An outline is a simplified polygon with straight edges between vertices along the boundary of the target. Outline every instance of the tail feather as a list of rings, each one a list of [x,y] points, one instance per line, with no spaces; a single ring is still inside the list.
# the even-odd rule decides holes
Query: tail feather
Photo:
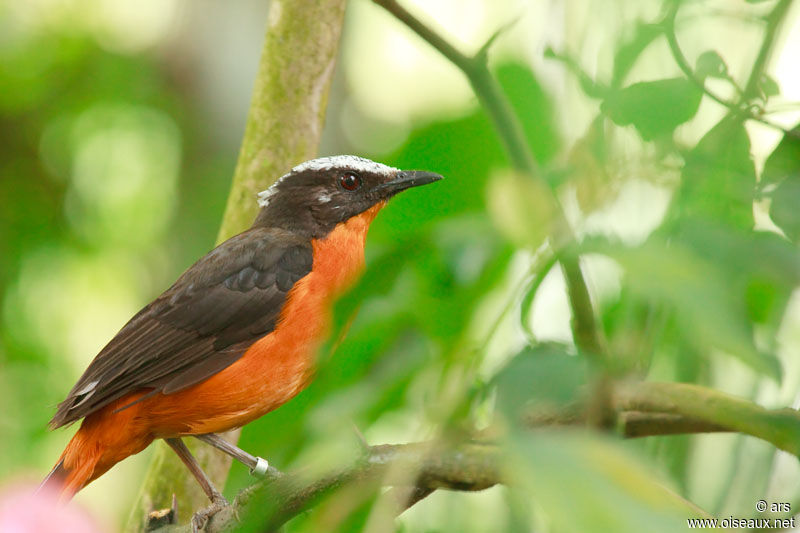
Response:
[[[91,453],[84,444],[83,434],[79,431],[70,441],[56,464],[40,485],[38,490],[51,490],[59,494],[62,501],[68,501],[80,490],[93,479],[100,454]]]
[[[51,487],[60,494],[61,500],[69,500],[82,488],[104,473],[115,464],[129,456],[138,453],[149,445],[153,438],[148,426],[141,424],[137,418],[137,410],[134,408],[116,411],[120,403],[130,401],[130,397],[124,397],[84,419],[80,427],[67,445],[55,466],[39,487]]]
[[[62,492],[66,476],[66,470],[63,465],[64,461],[62,457],[50,472],[39,485],[37,492],[44,491]]]

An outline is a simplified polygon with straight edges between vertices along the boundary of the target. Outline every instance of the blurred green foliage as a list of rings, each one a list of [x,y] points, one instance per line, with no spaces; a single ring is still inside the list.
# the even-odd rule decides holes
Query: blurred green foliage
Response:
[[[547,49],[547,67],[560,71],[556,82],[539,66],[535,69],[512,47],[490,62],[541,170],[542,181],[513,172],[491,119],[475,104],[459,114],[430,113],[413,121],[404,142],[385,153],[362,154],[398,167],[434,170],[448,179],[398,197],[380,214],[369,234],[365,277],[336,306],[334,336],[321,352],[317,379],[293,401],[245,428],[239,445],[281,468],[321,472],[357,457],[360,447],[354,424],[372,444],[432,439],[457,440],[487,434],[502,447],[513,488],[497,487],[479,494],[435,493],[395,520],[381,509],[381,486],[347,484],[289,523],[286,531],[679,531],[693,511],[685,499],[718,516],[751,517],[757,500],[800,502],[797,463],[764,443],[736,435],[652,437],[628,442],[584,429],[532,431],[521,426],[527,412],[586,402],[602,404],[595,385],[606,380],[676,381],[716,387],[774,407],[794,405],[799,388],[800,310],[796,290],[800,280],[800,138],[790,132],[753,128],[781,98],[782,72],[751,72],[753,55],[711,38],[724,22],[705,1],[684,5],[669,1],[655,8],[701,10],[692,81],[679,69],[666,43],[673,28],[683,40],[682,18],[666,25],[658,16],[621,18],[615,27],[606,18],[568,34],[561,50]],[[68,435],[46,433],[46,421],[88,360],[130,315],[164,288],[214,241],[236,153],[219,142],[179,69],[154,54],[110,52],[90,36],[63,30],[23,32],[0,42],[0,299],[0,444],[0,478],[27,468],[45,472]],[[556,202],[562,205],[577,235],[568,252],[579,254],[608,351],[600,358],[581,353],[572,342],[558,257]],[[738,5],[735,16],[755,28],[750,48],[767,47],[772,56],[793,52],[762,19],[784,0]],[[226,489],[228,496],[252,482],[245,468],[234,464]],[[332,98],[328,129],[344,129],[347,105]],[[598,37],[612,54],[605,66],[581,50]],[[722,93],[732,107],[721,106],[703,91]],[[797,23],[797,14],[783,12],[785,28]],[[337,150],[360,151],[338,139]],[[758,80],[751,94],[743,94],[749,79]],[[564,116],[583,127],[566,127]]]
[[[208,149],[209,133],[199,128],[197,104],[185,99],[185,90],[148,55],[127,55],[104,50],[93,38],[69,30],[24,30],[24,24],[6,35],[0,48],[0,220],[0,400],[4,414],[0,423],[0,476],[18,473],[23,465],[44,473],[56,457],[68,434],[51,435],[45,428],[56,404],[105,340],[99,337],[117,329],[148,299],[160,292],[195,258],[207,250],[217,231],[236,153]]]

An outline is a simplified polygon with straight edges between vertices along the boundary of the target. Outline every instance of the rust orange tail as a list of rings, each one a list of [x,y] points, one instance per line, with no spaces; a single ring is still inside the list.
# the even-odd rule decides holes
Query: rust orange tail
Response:
[[[71,440],[54,467],[44,480],[40,487],[52,489],[60,493],[63,500],[68,501],[93,478],[99,457],[98,453],[88,453],[96,446],[85,446],[85,440],[79,431]]]
[[[69,500],[81,489],[120,461],[143,450],[152,442],[153,437],[145,428],[131,423],[136,410],[132,409],[114,412],[118,406],[116,402],[84,419],[79,429],[68,444],[54,467],[42,483],[42,486],[46,486],[59,490],[64,500]]]

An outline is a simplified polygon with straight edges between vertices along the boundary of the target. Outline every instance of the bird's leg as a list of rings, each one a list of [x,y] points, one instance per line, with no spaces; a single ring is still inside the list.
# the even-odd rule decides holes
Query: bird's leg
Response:
[[[249,468],[252,475],[256,475],[262,477],[266,474],[269,468],[269,464],[266,459],[252,455],[229,442],[219,435],[214,433],[194,435],[198,439],[211,445],[234,458]]]
[[[195,513],[192,519],[192,529],[193,533],[200,531],[204,528],[209,518],[228,505],[227,501],[224,497],[214,486],[184,443],[180,438],[166,438],[165,441],[176,453],[182,461],[188,468],[212,503],[210,506]]]

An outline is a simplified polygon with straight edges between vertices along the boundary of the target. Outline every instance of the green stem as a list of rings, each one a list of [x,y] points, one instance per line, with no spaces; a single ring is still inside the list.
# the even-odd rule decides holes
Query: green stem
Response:
[[[744,107],[747,101],[756,95],[761,74],[771,53],[775,34],[788,6],[780,4],[788,4],[791,0],[783,0],[767,18],[768,22],[765,38],[755,62],[746,88],[741,91],[742,103],[738,104],[727,100],[706,87],[705,82],[696,74],[683,53],[677,40],[675,24],[679,2],[676,2],[662,23],[666,40],[675,63],[687,78],[704,92],[707,96],[728,109],[731,113],[748,120],[753,120],[793,137],[800,137],[800,132],[789,130],[762,117],[755,115]]]
[[[542,179],[539,169],[527,144],[521,124],[512,109],[499,84],[482,61],[471,61],[469,69],[464,71],[470,82],[476,95],[493,122],[506,149],[513,167],[539,179]]]
[[[741,114],[742,110],[735,104],[726,100],[707,88],[704,81],[696,74],[683,53],[678,42],[675,27],[675,20],[680,2],[675,2],[673,7],[665,18],[662,24],[664,30],[664,34],[671,53],[676,64],[686,77],[712,99],[725,107]]]
[[[553,203],[556,207],[556,227],[560,233],[553,236],[554,248],[558,251],[576,239],[558,198],[542,175],[529,147],[521,125],[501,87],[488,70],[485,47],[475,56],[467,56],[458,50],[430,28],[412,15],[394,0],[373,0],[416,33],[463,72],[490,118],[505,148],[512,166],[517,170],[543,182],[552,193]],[[584,352],[591,356],[602,357],[605,353],[604,342],[597,325],[587,285],[581,270],[578,257],[572,254],[563,254],[558,257],[564,274],[573,316],[572,327],[576,345]]]
[[[777,34],[788,10],[791,6],[792,0],[780,0],[769,14],[765,18],[767,24],[763,41],[752,67],[749,79],[743,91],[743,99],[745,102],[758,96],[761,79],[772,53],[773,48],[775,44]]]
[[[532,326],[533,303],[540,287],[547,275],[556,263],[558,259],[554,256],[549,256],[541,261],[535,261],[529,273],[532,277],[526,281],[526,286],[519,291],[524,293],[520,306],[520,314],[519,321],[530,344],[534,344],[536,341]]]
[[[465,55],[393,0],[372,0],[385,9],[402,22],[462,71],[471,85],[476,95],[494,123],[511,161],[516,169],[538,177],[538,168],[531,152],[528,148],[522,128],[501,88],[486,66],[485,57],[485,49],[474,57]]]

